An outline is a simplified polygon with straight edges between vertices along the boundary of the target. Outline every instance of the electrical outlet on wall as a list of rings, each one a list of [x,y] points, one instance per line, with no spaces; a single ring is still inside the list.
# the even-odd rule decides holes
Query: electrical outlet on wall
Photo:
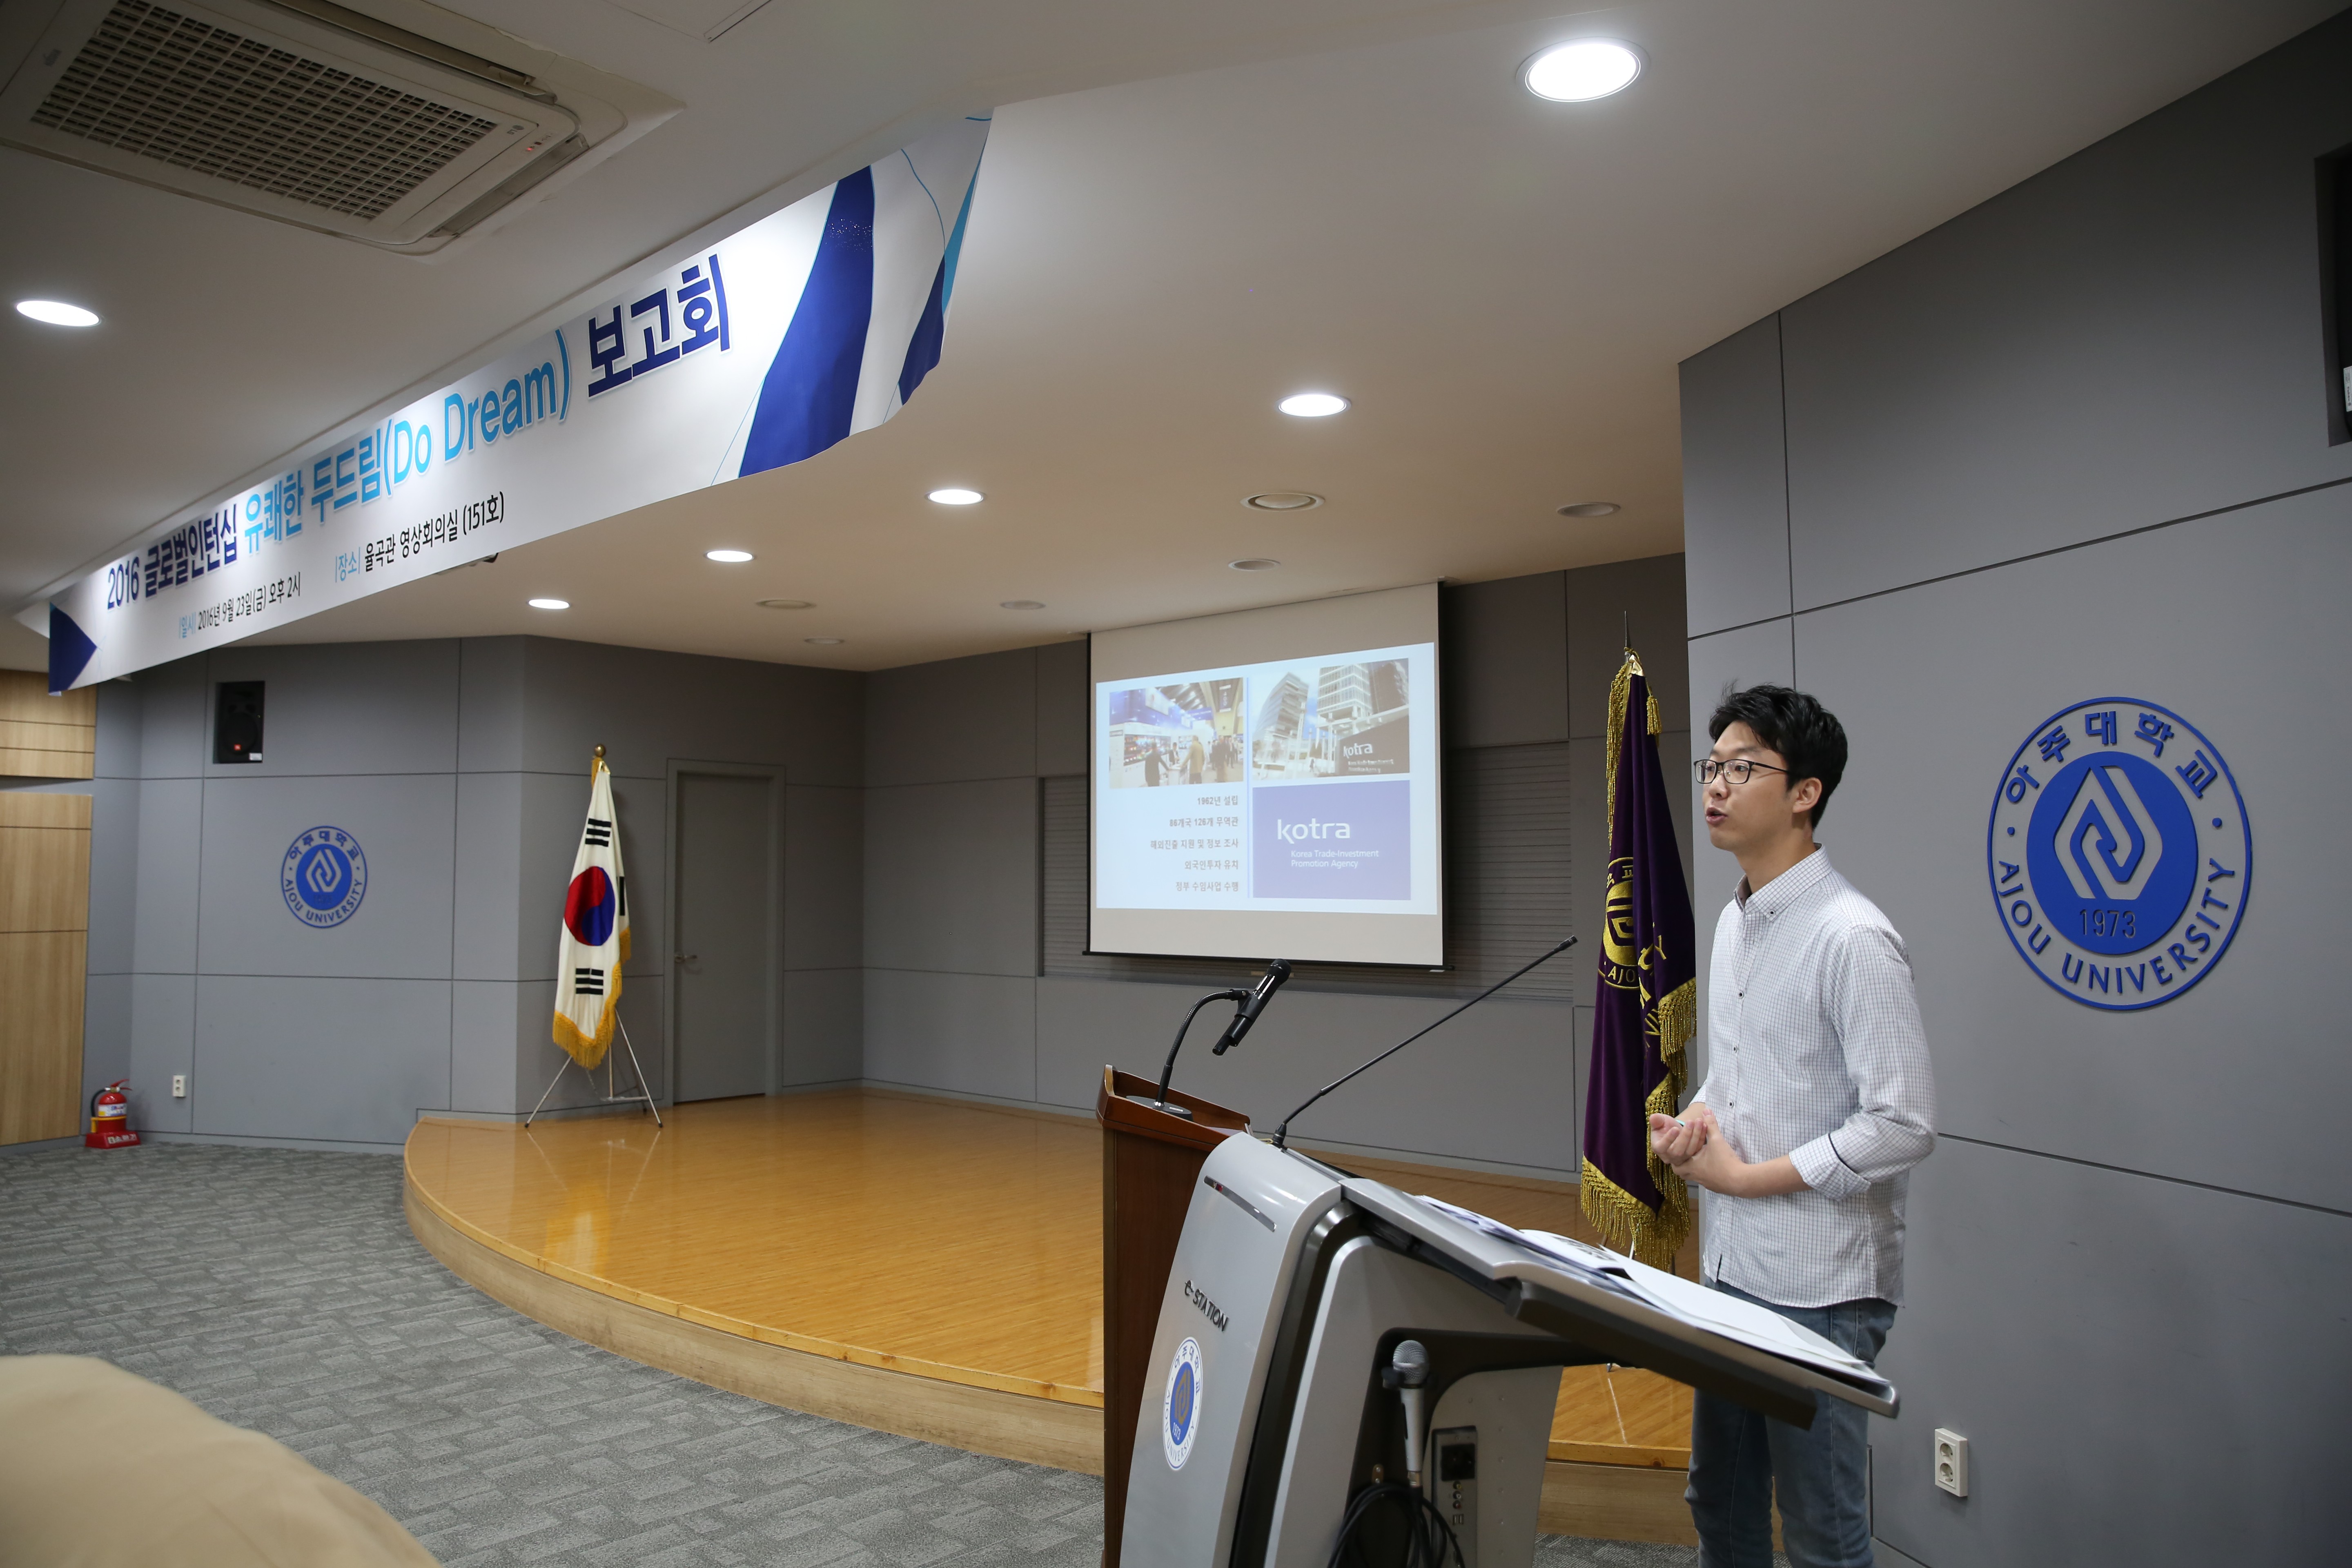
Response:
[[[172,1097],[175,1099],[184,1099],[187,1095],[187,1079],[185,1075],[173,1075],[171,1081]]]
[[[1937,1428],[1934,1434],[1934,1482],[1937,1487],[1957,1497],[1966,1498],[1969,1494],[1969,1439],[1947,1428]]]

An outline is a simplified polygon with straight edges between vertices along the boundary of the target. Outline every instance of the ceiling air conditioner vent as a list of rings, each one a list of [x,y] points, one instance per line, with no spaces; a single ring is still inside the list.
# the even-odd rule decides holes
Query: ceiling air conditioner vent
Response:
[[[557,91],[527,72],[320,0],[68,0],[26,51],[0,97],[0,138],[33,151],[289,222],[407,251],[436,250],[598,146],[608,152],[676,110],[666,100],[560,60],[603,92]]]

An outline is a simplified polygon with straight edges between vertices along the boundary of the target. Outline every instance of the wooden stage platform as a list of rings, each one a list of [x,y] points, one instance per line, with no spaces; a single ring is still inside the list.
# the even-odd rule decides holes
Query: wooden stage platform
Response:
[[[406,1213],[418,1239],[459,1277],[530,1317],[635,1360],[785,1406],[943,1444],[1092,1474],[1102,1469],[1100,1134],[1091,1121],[874,1089],[683,1104],[660,1131],[640,1111],[517,1125],[428,1118],[406,1143]],[[1690,1391],[1643,1372],[1580,1367],[1565,1373],[1552,1435],[1544,1525],[1557,1531],[1634,1540],[1693,1541],[1680,1495],[1686,1461]],[[1333,1155],[1345,1167],[1521,1224],[1589,1237],[1570,1186]]]

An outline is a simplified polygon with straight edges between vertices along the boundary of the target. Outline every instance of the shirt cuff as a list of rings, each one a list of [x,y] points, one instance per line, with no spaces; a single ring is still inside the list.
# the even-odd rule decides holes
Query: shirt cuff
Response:
[[[1870,1184],[1838,1157],[1830,1136],[1825,1134],[1792,1151],[1790,1157],[1798,1173],[1810,1187],[1834,1201],[1848,1198],[1866,1190]]]

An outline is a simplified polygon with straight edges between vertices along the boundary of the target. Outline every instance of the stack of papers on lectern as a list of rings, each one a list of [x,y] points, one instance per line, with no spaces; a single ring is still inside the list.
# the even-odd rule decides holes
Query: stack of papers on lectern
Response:
[[[1474,1230],[1527,1250],[1545,1261],[1612,1292],[1632,1298],[1691,1325],[1874,1390],[1889,1386],[1871,1366],[1832,1342],[1777,1312],[1597,1246],[1546,1231],[1521,1231],[1489,1217],[1423,1194],[1419,1201]]]

